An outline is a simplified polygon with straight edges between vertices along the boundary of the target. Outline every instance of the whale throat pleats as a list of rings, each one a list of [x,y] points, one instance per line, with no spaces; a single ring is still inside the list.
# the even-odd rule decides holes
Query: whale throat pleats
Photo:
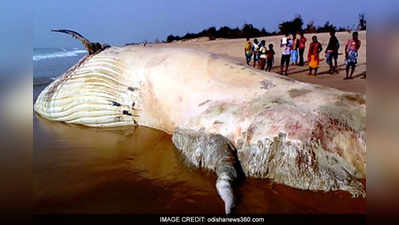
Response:
[[[128,91],[129,86],[126,86],[126,79],[124,76],[125,67],[120,60],[107,54],[97,54],[85,57],[80,62],[51,84],[40,94],[35,105],[35,110],[41,115],[49,119],[69,123],[73,123],[96,127],[104,127],[134,125],[136,124],[137,110],[131,106],[138,105],[135,103],[137,92]]]

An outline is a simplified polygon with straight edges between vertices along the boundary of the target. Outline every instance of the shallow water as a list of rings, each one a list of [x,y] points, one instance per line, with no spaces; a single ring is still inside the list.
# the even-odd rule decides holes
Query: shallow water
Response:
[[[34,213],[159,213],[163,214],[174,213],[182,214],[186,213],[195,214],[224,214],[224,205],[218,195],[215,187],[216,177],[214,173],[191,167],[186,164],[171,141],[171,136],[158,130],[144,127],[129,127],[110,129],[91,128],[49,121],[34,114],[34,152],[33,156],[34,198]],[[332,192],[328,193],[303,191],[272,183],[267,180],[247,178],[238,187],[237,195],[238,201],[235,212],[240,214],[299,213],[366,213],[366,199],[358,198],[352,198],[350,194],[345,192]],[[49,61],[46,69],[53,67],[59,70],[64,70],[71,65],[73,61],[64,62],[61,67]],[[34,85],[34,101],[41,91],[46,85]],[[39,74],[45,70],[39,66],[34,68],[35,74]]]

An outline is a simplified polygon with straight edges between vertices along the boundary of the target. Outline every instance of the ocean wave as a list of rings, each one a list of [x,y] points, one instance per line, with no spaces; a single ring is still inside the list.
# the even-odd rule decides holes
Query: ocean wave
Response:
[[[56,48],[40,48],[38,49],[34,49],[33,52],[33,60],[36,61],[40,60],[53,58],[64,57],[79,56],[79,54],[83,54],[88,52],[86,50],[78,49],[72,49],[72,50]]]
[[[34,77],[33,80],[33,86],[37,86],[46,85],[52,82],[58,78],[54,77]]]

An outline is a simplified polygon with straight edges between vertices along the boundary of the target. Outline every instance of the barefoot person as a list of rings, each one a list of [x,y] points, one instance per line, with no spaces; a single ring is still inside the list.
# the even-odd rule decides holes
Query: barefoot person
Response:
[[[312,38],[312,42],[309,47],[308,56],[309,71],[309,75],[313,74],[312,73],[313,68],[315,71],[314,75],[315,75],[316,77],[319,64],[319,54],[322,50],[322,46],[321,45],[318,41],[316,36],[313,36]]]
[[[274,57],[275,53],[273,49],[273,44],[269,44],[269,50],[266,51],[267,61],[266,71],[270,72],[273,64],[274,62]]]
[[[293,36],[291,50],[291,63],[292,65],[296,65],[298,60],[298,38],[297,40],[296,35],[294,32]]]
[[[247,38],[246,41],[244,48],[244,52],[246,59],[247,65],[249,65],[251,60],[252,54],[252,44],[249,38]]]
[[[288,34],[286,34],[285,37],[282,38],[281,41],[280,45],[282,53],[280,70],[280,74],[283,74],[288,75],[287,73],[290,59],[291,41],[289,38]],[[285,70],[284,72],[284,68],[285,66]]]
[[[266,61],[266,44],[264,39],[263,41],[262,39],[261,44],[259,51],[260,56],[258,57],[260,57],[259,62],[259,69],[264,70]]]
[[[254,39],[253,48],[253,52],[254,58],[253,67],[256,68],[256,65],[259,60],[259,54],[260,44],[257,39]]]
[[[307,40],[304,36],[304,32],[302,30],[300,34],[299,45],[299,66],[304,66],[304,57],[303,57],[305,49],[305,45]]]
[[[346,77],[343,79],[352,79],[353,74],[357,63],[358,53],[358,51],[361,45],[361,42],[358,38],[358,32],[353,32],[352,36],[352,40],[348,40],[345,46],[346,67]],[[349,75],[349,71],[351,68],[350,77]]]
[[[329,73],[332,74],[335,72],[338,73],[338,69],[337,64],[338,56],[339,42],[335,35],[335,30],[331,30],[333,31],[330,31],[330,38],[325,52],[326,56],[326,60],[329,65]],[[333,62],[334,60],[334,64]]]

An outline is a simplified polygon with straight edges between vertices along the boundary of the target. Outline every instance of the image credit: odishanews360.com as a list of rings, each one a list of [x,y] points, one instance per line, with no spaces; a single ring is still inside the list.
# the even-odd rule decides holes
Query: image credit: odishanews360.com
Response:
[[[160,223],[213,223],[227,223],[225,222],[232,223],[263,223],[265,218],[259,217],[244,216],[238,217],[232,217],[210,216],[160,216]]]

